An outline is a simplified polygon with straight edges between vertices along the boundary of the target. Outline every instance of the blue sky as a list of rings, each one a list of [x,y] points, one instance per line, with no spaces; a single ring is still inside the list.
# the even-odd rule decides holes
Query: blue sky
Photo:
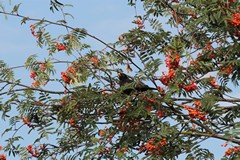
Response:
[[[71,13],[74,17],[73,21],[69,16],[69,25],[75,27],[86,28],[89,33],[99,38],[108,43],[116,41],[118,36],[119,35],[127,31],[134,26],[131,22],[134,20],[135,12],[134,8],[127,5],[127,0],[123,1],[115,0],[106,0],[102,1],[98,0],[81,0],[76,2],[75,0],[66,0],[62,3],[66,2],[75,6],[66,8],[66,12]],[[20,25],[20,19],[15,17],[8,16],[7,20],[3,15],[0,15],[0,33],[1,37],[0,50],[0,60],[3,60],[8,63],[10,67],[21,65],[25,63],[26,58],[30,55],[37,53],[41,58],[48,54],[47,51],[36,46],[35,39],[31,34],[29,26],[31,23]],[[13,3],[22,3],[19,12],[19,14],[28,16],[34,18],[43,18],[51,20],[56,20],[60,18],[61,14],[56,11],[54,15],[49,9],[49,1],[36,0],[32,1],[14,0]],[[223,155],[226,149],[219,146],[225,142],[211,139],[202,145],[208,148],[215,153],[216,159],[220,159]],[[31,84],[31,81],[29,77],[29,73],[21,69],[16,69],[16,77],[23,79],[26,84]],[[98,42],[89,38],[86,38],[85,42],[90,44],[94,49],[102,49],[104,46]],[[50,31],[56,34],[64,30],[54,27],[49,27]],[[24,143],[29,144],[33,142],[29,139],[35,137],[31,137]],[[14,6],[7,7],[6,1],[5,0],[6,11]],[[6,126],[7,124],[1,121],[0,126]],[[138,13],[140,14],[142,10],[139,5]],[[65,58],[64,55],[59,54],[59,58]],[[0,139],[0,146],[3,142],[3,139]],[[184,159],[182,155],[178,160]]]

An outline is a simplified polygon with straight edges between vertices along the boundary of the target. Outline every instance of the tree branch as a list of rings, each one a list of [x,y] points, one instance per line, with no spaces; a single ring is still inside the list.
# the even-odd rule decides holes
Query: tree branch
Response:
[[[12,84],[18,86],[25,87],[25,88],[13,90],[9,91],[12,92],[18,91],[33,90],[43,92],[45,92],[53,94],[64,94],[64,92],[62,91],[56,91],[46,90],[44,89],[31,87],[20,83],[11,82],[9,81],[0,79],[0,83],[3,82],[8,84]],[[8,91],[9,92],[4,92],[0,93],[0,96],[6,94],[10,92]]]

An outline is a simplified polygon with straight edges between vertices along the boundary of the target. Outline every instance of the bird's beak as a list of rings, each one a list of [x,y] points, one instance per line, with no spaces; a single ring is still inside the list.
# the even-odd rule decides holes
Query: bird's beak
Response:
[[[117,73],[120,78],[121,74],[122,73]]]

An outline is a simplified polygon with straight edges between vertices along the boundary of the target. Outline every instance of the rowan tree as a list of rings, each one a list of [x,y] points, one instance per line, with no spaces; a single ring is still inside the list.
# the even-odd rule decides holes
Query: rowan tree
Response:
[[[239,1],[235,0],[131,0],[125,1],[136,13],[132,22],[135,26],[119,36],[117,42],[109,43],[91,34],[84,28],[69,25],[67,17],[71,17],[71,13],[66,13],[64,9],[70,5],[57,0],[51,0],[49,8],[54,14],[61,13],[64,17],[59,20],[31,17],[31,15],[22,15],[20,11],[21,5],[16,3],[12,10],[6,10],[2,4],[0,12],[3,16],[21,18],[21,25],[29,28],[29,32],[34,38],[38,47],[42,48],[45,58],[41,59],[36,55],[30,55],[23,66],[8,66],[6,62],[0,61],[0,108],[3,121],[9,121],[9,128],[1,132],[4,135],[8,134],[12,137],[6,140],[7,144],[1,147],[5,153],[27,159],[35,158],[40,159],[154,159],[177,159],[179,155],[185,154],[187,159],[214,159],[213,151],[202,147],[201,144],[208,139],[219,139],[223,145],[218,147],[227,147],[223,159],[235,159],[239,158],[240,143],[239,136],[240,99],[239,94],[233,95],[233,90],[239,90],[240,66],[240,45],[240,18]],[[31,85],[25,84],[23,78],[14,76],[20,69],[27,70],[32,81]],[[84,41],[85,38],[90,38],[106,46],[100,50],[96,50]],[[30,145],[22,143],[28,137],[24,137],[19,133],[24,131],[28,134],[38,134]],[[144,14],[136,14],[139,6],[144,8]],[[49,27],[53,27],[61,33],[57,34],[49,31]],[[6,159],[6,154],[0,154],[0,160]],[[54,137],[54,141],[48,141],[49,136]],[[60,55],[65,55],[65,59],[59,59]],[[66,68],[61,70],[59,63]]]

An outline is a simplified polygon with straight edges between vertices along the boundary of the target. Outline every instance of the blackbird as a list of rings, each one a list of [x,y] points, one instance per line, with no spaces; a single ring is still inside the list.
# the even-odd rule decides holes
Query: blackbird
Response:
[[[145,84],[138,80],[134,81],[133,79],[130,79],[130,77],[123,73],[118,73],[119,80],[119,84],[122,89],[122,90],[124,93],[129,95],[130,94],[135,91],[142,92],[149,90],[156,90],[156,88],[149,87],[149,86]]]

